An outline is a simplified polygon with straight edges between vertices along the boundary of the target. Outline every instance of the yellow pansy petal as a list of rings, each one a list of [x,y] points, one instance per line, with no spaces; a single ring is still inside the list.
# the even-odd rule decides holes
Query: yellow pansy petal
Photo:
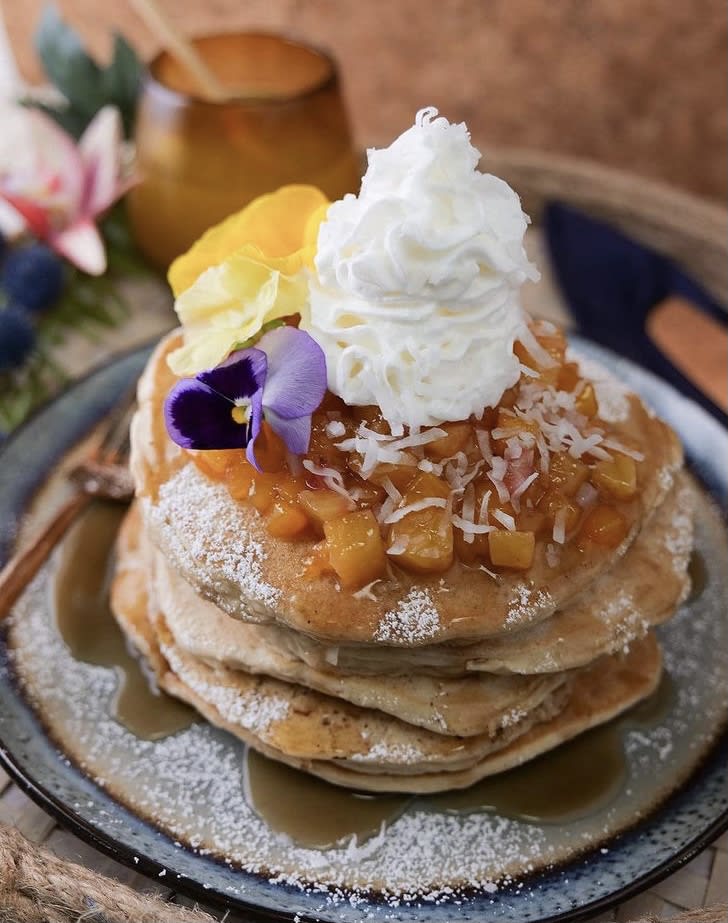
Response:
[[[246,245],[233,253],[233,257],[247,258],[279,272],[283,275],[294,276],[303,268],[308,268],[313,265],[312,261],[315,254],[315,246],[299,249],[293,253],[282,257],[265,256],[256,246]]]
[[[192,376],[203,370],[212,368],[224,360],[230,351],[229,331],[220,331],[216,333],[210,332],[204,337],[195,337],[169,354],[167,358],[168,365],[172,372],[180,377]]]
[[[266,262],[291,257],[304,246],[304,238],[312,215],[328,205],[328,200],[317,187],[302,185],[290,185],[256,199],[243,209],[207,231],[186,253],[175,260],[169,270],[168,279],[175,295],[182,293],[208,268],[218,264],[237,251],[250,247],[255,248]]]
[[[175,306],[184,327],[185,344],[169,356],[169,366],[176,375],[193,375],[222,361],[232,349],[250,339],[268,322],[300,312],[307,301],[307,287],[304,275],[286,276],[245,255],[235,254],[224,262],[203,272],[193,285],[178,297]]]
[[[208,269],[200,275],[196,281],[176,299],[175,308],[181,322],[185,328],[189,329],[199,325],[213,324],[218,316],[232,308],[238,311],[244,310],[246,305],[257,297],[260,289],[269,281],[272,270],[260,262],[248,258],[235,256],[219,265]]]
[[[238,245],[250,243],[256,246],[268,257],[284,257],[293,253],[304,245],[304,233],[311,214],[316,211],[323,205],[328,205],[328,199],[317,187],[306,185],[287,185],[271,194],[257,198],[244,211],[244,218],[237,230],[243,237]]]
[[[303,245],[305,249],[311,251],[311,265],[313,265],[313,259],[317,247],[318,235],[320,226],[324,221],[331,203],[326,201],[310,214],[304,229],[303,240]]]

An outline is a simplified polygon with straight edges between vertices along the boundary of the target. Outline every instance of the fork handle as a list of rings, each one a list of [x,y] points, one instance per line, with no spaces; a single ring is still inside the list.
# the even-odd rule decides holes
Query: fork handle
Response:
[[[45,562],[54,548],[80,513],[88,506],[92,498],[83,492],[79,492],[71,497],[27,548],[13,555],[0,572],[0,622],[8,615],[17,599]]]

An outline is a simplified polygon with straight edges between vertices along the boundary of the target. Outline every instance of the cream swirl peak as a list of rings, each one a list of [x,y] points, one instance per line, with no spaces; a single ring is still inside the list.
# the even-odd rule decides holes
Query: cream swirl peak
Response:
[[[301,324],[321,346],[326,356],[329,388],[350,405],[377,404],[394,430],[465,419],[495,405],[520,374],[512,344],[525,327],[518,292],[525,279],[538,280],[539,274],[527,258],[522,243],[528,221],[517,195],[504,181],[476,169],[481,154],[472,146],[466,124],[451,124],[430,107],[417,113],[415,124],[386,149],[368,151],[368,168],[358,196],[351,194],[332,204],[320,229],[309,306]]]

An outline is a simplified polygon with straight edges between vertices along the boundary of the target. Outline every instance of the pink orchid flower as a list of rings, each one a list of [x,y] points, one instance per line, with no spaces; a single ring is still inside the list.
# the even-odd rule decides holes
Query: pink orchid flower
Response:
[[[36,110],[15,106],[13,142],[0,145],[0,195],[22,219],[27,229],[83,271],[93,275],[100,275],[106,270],[106,255],[103,241],[94,221],[132,185],[122,172],[122,130],[119,112],[114,106],[105,106],[96,114],[77,144],[52,118]]]

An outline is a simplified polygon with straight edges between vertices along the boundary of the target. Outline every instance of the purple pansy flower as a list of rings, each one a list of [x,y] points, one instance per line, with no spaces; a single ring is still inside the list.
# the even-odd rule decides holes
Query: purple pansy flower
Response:
[[[184,448],[198,450],[244,448],[249,461],[260,471],[254,453],[254,446],[264,418],[292,452],[300,455],[307,451],[310,439],[311,415],[319,406],[325,394],[327,381],[325,357],[319,345],[305,332],[291,326],[283,326],[265,333],[255,346],[233,352],[223,363],[192,378],[180,379],[166,398],[164,410],[167,429],[173,441]]]

